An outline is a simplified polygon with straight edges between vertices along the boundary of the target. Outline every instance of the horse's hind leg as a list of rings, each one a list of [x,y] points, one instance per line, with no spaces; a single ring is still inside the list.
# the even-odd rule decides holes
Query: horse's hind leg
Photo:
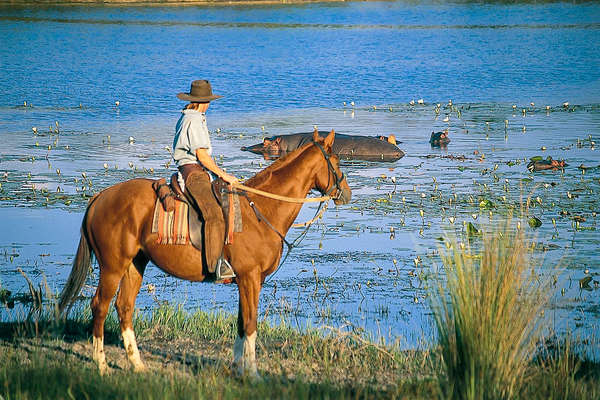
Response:
[[[148,259],[140,253],[131,263],[121,281],[119,291],[115,305],[118,313],[123,341],[127,356],[135,372],[143,371],[145,367],[140,357],[133,329],[132,319],[136,298],[140,289],[144,272]]]
[[[122,269],[112,270],[104,269],[100,263],[100,277],[98,287],[95,295],[92,300],[91,305],[93,320],[93,358],[97,364],[101,375],[108,372],[108,367],[105,356],[103,343],[104,335],[104,324],[110,303],[116,292],[121,278],[124,272]]]

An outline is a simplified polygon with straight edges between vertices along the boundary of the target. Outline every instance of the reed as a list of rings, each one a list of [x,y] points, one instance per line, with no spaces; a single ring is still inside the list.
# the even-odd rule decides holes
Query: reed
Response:
[[[490,229],[482,229],[481,242],[472,245],[460,243],[456,238],[448,238],[445,248],[440,251],[446,278],[445,283],[440,279],[436,288],[432,290],[431,299],[444,366],[440,380],[445,397],[455,399],[505,399],[514,398],[524,381],[537,347],[543,326],[542,309],[551,296],[550,286],[536,272],[533,260],[531,242],[521,229],[513,229],[510,217],[505,223]]]

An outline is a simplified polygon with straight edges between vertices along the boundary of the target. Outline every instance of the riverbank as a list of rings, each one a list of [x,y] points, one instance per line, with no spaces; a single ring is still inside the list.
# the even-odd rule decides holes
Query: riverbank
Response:
[[[326,3],[338,3],[356,1],[360,2],[377,1],[381,0],[156,0],[152,1],[146,0],[6,0],[3,5],[34,5],[38,6],[43,5],[102,5],[117,6],[121,5],[152,6],[171,6],[194,5],[256,5],[287,4]],[[541,3],[560,3],[560,0],[495,0],[487,3],[509,4],[530,3],[534,4]],[[476,3],[481,3],[477,0],[456,0],[451,3],[461,4]],[[594,0],[572,0],[571,3],[590,3]],[[394,0],[382,0],[384,1],[394,2]]]
[[[407,396],[428,399],[437,394],[429,351],[403,351],[369,341],[355,333],[321,329],[311,329],[301,332],[284,325],[259,324],[257,353],[259,369],[263,382],[249,382],[236,376],[231,366],[236,316],[224,313],[186,312],[179,306],[161,305],[148,316],[135,318],[134,325],[142,358],[149,370],[141,375],[131,372],[119,336],[118,322],[114,313],[107,320],[105,336],[105,350],[110,369],[110,376],[100,377],[91,358],[92,348],[89,332],[89,308],[64,323],[41,322],[37,323],[12,323],[0,325],[0,393],[6,398],[64,398],[71,394],[76,398],[104,398],[108,397],[131,398],[215,398],[342,398],[353,397],[390,398]]]
[[[13,399],[46,398],[163,398],[167,399],[196,398],[432,398],[440,396],[440,383],[435,370],[441,367],[437,350],[402,351],[394,346],[374,342],[354,332],[324,329],[308,329],[302,332],[283,325],[260,324],[258,329],[257,354],[262,381],[253,382],[236,377],[230,368],[236,316],[227,314],[198,312],[190,314],[175,306],[162,305],[145,317],[137,316],[134,322],[142,357],[149,370],[144,373],[131,373],[118,333],[118,325],[114,314],[108,318],[106,328],[106,354],[111,370],[108,376],[100,377],[91,358],[92,352],[89,309],[78,313],[65,323],[54,323],[47,320],[0,324],[0,395]],[[543,399],[555,396],[559,398],[597,398],[600,382],[599,365],[577,361],[572,356],[532,362],[528,372],[529,383],[519,398]]]
[[[214,5],[264,5],[289,4],[324,3],[345,2],[348,0],[162,0],[158,1],[138,0],[39,0],[34,1],[30,0],[6,0],[3,5],[28,6],[60,6],[95,5],[120,6],[124,5],[129,6],[159,6]]]

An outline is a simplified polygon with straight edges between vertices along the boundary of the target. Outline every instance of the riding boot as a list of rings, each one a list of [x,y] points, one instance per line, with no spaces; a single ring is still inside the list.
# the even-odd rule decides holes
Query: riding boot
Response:
[[[185,190],[190,197],[194,200],[196,206],[201,212],[204,223],[204,250],[205,258],[209,272],[214,273],[219,259],[222,253],[225,239],[225,223],[221,208],[213,194],[211,183],[207,172],[203,170],[198,170],[190,173],[184,176],[185,182]]]

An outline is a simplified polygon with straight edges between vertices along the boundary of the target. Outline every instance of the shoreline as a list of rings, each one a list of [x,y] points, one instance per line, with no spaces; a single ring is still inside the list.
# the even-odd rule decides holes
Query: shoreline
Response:
[[[139,0],[68,0],[64,1],[56,0],[7,0],[0,8],[4,8],[12,6],[89,6],[172,6],[176,7],[183,6],[194,6],[229,5],[233,6],[242,5],[290,5],[305,4],[328,3],[342,3],[350,1],[358,1],[356,0],[161,0],[157,1]],[[367,2],[371,0],[358,0]]]
[[[32,321],[0,322],[0,395],[10,398],[122,398],[143,399],[157,396],[167,399],[210,398],[234,399],[241,398],[324,398],[338,399],[359,398],[381,399],[398,398],[428,399],[442,397],[445,375],[438,367],[441,355],[438,347],[415,350],[400,350],[397,346],[381,344],[352,331],[318,328],[301,331],[284,324],[259,323],[257,357],[259,374],[265,379],[255,381],[238,377],[233,369],[231,351],[236,333],[237,314],[201,312],[187,313],[177,305],[164,304],[154,309],[150,316],[135,315],[133,323],[142,359],[148,369],[144,372],[133,372],[120,339],[119,323],[114,312],[109,313],[105,326],[105,351],[111,373],[98,380],[98,369],[91,356],[93,352],[89,323],[90,309],[75,307],[75,314],[66,319],[55,320],[52,308],[38,309]],[[521,399],[545,399],[553,394],[560,398],[569,394],[577,398],[587,399],[598,398],[599,364],[572,354],[565,350],[557,349],[547,355],[540,353],[541,360],[528,362],[526,366],[530,379],[516,398]]]
[[[79,6],[83,5],[90,6],[172,6],[176,7],[183,6],[240,5],[289,5],[331,3],[362,2],[404,2],[410,4],[416,3],[414,1],[398,0],[5,0],[0,8],[9,8],[13,6]],[[507,5],[522,4],[530,4],[561,3],[566,0],[494,0],[487,2],[493,4],[503,4]],[[476,4],[481,3],[479,0],[454,0],[448,4]],[[594,0],[571,0],[572,3],[579,4],[592,3]],[[444,2],[424,0],[424,3],[439,4],[444,4]]]

